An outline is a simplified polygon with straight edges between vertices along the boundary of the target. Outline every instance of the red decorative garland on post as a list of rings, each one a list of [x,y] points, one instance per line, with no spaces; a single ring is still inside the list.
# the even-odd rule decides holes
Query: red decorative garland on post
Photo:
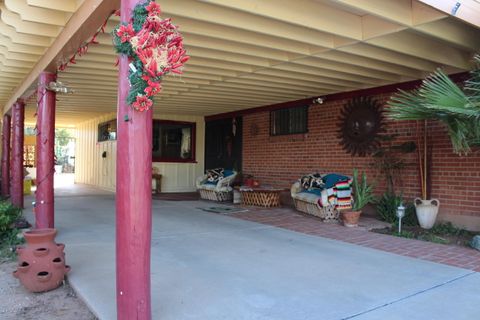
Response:
[[[134,9],[132,19],[127,23],[122,23],[113,30],[113,42],[117,52],[128,56],[130,69],[129,78],[131,87],[126,102],[138,111],[148,110],[153,104],[153,96],[161,91],[161,81],[163,76],[171,72],[181,74],[184,64],[189,58],[183,46],[183,39],[176,26],[171,23],[171,19],[162,19],[160,15],[161,11],[159,5],[153,1],[137,5]]]

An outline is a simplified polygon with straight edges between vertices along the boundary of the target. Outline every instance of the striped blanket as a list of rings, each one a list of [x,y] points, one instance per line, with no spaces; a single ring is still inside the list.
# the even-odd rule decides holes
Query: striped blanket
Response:
[[[352,180],[350,179],[346,181],[340,181],[334,184],[334,186],[329,188],[323,189],[321,192],[321,196],[318,200],[318,205],[321,207],[332,205],[339,210],[346,210],[352,208],[352,191],[351,186]]]

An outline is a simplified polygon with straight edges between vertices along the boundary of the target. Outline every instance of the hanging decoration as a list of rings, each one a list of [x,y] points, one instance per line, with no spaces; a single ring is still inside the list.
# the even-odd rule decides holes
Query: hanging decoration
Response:
[[[132,20],[127,23],[122,23],[113,30],[113,42],[117,52],[128,56],[130,69],[129,73],[130,89],[126,102],[136,110],[143,111],[150,109],[153,104],[153,96],[161,90],[161,80],[164,75],[171,73],[181,74],[184,64],[189,58],[183,46],[183,39],[176,26],[171,23],[171,19],[162,19],[160,15],[161,11],[159,5],[153,1],[139,4],[134,8]]]
[[[105,33],[105,29],[109,18],[115,11],[113,11],[107,18],[102,25],[95,33],[91,38],[89,41],[84,42],[70,58],[62,63],[58,66],[58,71],[63,71],[67,68],[69,64],[76,64],[76,58],[85,55],[88,51],[90,45],[93,44],[99,44],[97,38],[101,33]]]
[[[382,106],[375,100],[370,97],[361,97],[350,100],[341,111],[340,122],[340,127],[338,133],[338,137],[343,148],[345,150],[352,155],[364,156],[370,154],[380,146],[380,135],[384,126],[384,120],[382,112]]]

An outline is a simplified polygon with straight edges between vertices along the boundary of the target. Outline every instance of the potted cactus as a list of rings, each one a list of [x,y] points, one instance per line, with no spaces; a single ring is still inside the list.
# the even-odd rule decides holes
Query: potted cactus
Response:
[[[354,227],[358,226],[358,222],[363,208],[370,202],[374,200],[373,191],[373,187],[367,183],[366,173],[362,172],[361,180],[359,182],[358,175],[358,170],[355,168],[353,171],[353,179],[352,183],[353,191],[353,198],[352,209],[347,211],[342,211],[342,219],[345,226],[350,227]]]

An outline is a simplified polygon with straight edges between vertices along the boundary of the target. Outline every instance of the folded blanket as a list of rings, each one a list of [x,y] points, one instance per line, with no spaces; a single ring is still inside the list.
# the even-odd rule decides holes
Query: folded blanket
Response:
[[[351,194],[351,189],[340,189],[336,191],[337,198],[350,198],[352,193]]]
[[[352,205],[352,200],[351,179],[346,181],[339,181],[332,187],[322,190],[321,196],[318,200],[318,207],[324,207],[330,205],[335,207],[336,209],[341,210],[351,209]]]

